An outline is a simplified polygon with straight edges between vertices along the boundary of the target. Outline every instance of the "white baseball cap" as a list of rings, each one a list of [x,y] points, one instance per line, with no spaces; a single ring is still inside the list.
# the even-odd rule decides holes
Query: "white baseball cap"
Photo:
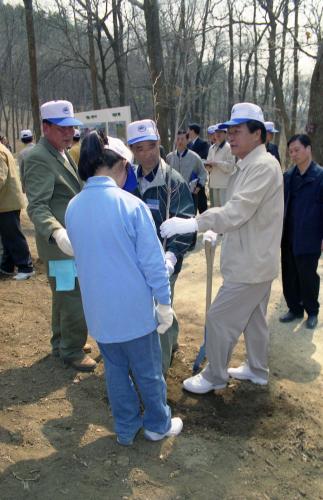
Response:
[[[280,131],[275,128],[274,122],[268,121],[265,122],[265,127],[267,132],[276,133]]]
[[[223,124],[221,123],[217,123],[217,124],[209,126],[207,130],[207,133],[211,135],[217,131],[226,132],[226,128],[221,128],[219,127]]]
[[[81,133],[80,130],[76,129],[74,131],[73,139],[76,138],[74,139],[79,139],[81,137]]]
[[[219,125],[219,129],[224,129],[228,127],[237,125],[251,121],[257,121],[263,124],[265,123],[263,114],[262,110],[258,105],[251,103],[237,103],[232,108],[230,120]]]
[[[20,134],[20,138],[22,139],[26,139],[34,137],[33,136],[33,135],[32,131],[28,129],[23,129],[25,130],[21,130]]]
[[[76,126],[83,125],[83,123],[74,117],[74,112],[72,103],[68,101],[64,100],[56,100],[44,103],[40,108],[41,116],[42,120],[46,120],[54,124],[61,126]]]
[[[136,121],[129,124],[127,128],[127,141],[129,145],[144,141],[158,141],[160,138],[158,130],[156,124],[153,120],[149,119],[143,119],[145,120]]]
[[[108,136],[107,135],[108,144],[104,145],[104,149],[113,151],[124,159],[129,163],[133,163],[133,155],[132,153],[126,145],[120,139]]]

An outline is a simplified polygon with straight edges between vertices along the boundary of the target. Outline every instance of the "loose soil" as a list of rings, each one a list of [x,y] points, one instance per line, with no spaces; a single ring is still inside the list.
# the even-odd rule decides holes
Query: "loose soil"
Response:
[[[8,279],[0,281],[1,324],[0,384],[0,500],[30,499],[34,500],[173,499],[235,499],[323,499],[323,412],[322,397],[323,329],[322,318],[316,331],[306,330],[303,321],[286,325],[279,324],[278,317],[285,309],[280,280],[274,281],[268,315],[271,334],[270,383],[265,388],[247,382],[231,381],[225,391],[196,397],[182,390],[181,383],[191,373],[193,361],[203,337],[205,297],[205,258],[200,239],[195,250],[186,259],[176,286],[175,307],[180,323],[180,350],[176,355],[167,380],[169,401],[174,415],[181,416],[184,422],[183,433],[177,438],[170,438],[158,443],[147,442],[140,433],[131,449],[121,447],[116,444],[111,413],[106,398],[102,362],[93,374],[81,374],[63,366],[59,360],[52,358],[49,347],[51,304],[50,292],[43,267],[37,258],[32,226],[24,213],[23,224],[37,269],[36,277],[21,283]],[[242,337],[234,352],[231,365],[237,367],[244,357],[244,343]],[[214,295],[221,282],[219,271],[219,250],[214,265]],[[90,339],[95,357],[99,355],[95,342]],[[319,274],[323,275],[323,262],[321,258]]]

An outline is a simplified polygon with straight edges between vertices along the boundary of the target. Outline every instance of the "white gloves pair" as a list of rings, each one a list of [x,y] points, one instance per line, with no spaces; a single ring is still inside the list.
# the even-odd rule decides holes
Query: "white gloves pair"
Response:
[[[58,246],[62,252],[69,256],[74,256],[74,254],[73,249],[65,228],[61,228],[56,230],[52,233],[52,236],[55,240]]]
[[[177,262],[177,259],[173,252],[167,251],[165,255],[165,262],[167,269],[169,277],[174,273],[174,269]]]
[[[198,227],[196,219],[192,218],[186,219],[178,217],[172,217],[161,224],[160,228],[160,232],[162,237],[170,238],[176,234],[180,234],[193,233],[198,231]]]
[[[163,222],[160,228],[160,232],[162,237],[170,238],[176,234],[183,234],[197,232],[199,227],[195,218],[185,219],[177,217],[173,217]],[[219,239],[218,234],[211,230],[209,230],[204,233],[203,238],[203,245],[206,241],[210,241],[213,247],[215,247]],[[166,260],[167,258],[167,254],[172,252],[166,252]]]
[[[159,324],[157,328],[157,332],[160,334],[164,334],[172,325],[173,321],[173,314],[172,306],[170,305],[166,305],[160,304],[158,303],[156,307],[157,319]]]

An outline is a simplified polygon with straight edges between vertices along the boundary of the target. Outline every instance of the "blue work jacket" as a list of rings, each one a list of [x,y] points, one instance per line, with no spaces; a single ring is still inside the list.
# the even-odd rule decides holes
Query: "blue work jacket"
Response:
[[[119,188],[110,177],[97,176],[88,179],[81,193],[74,197],[68,205],[65,218],[67,231],[73,247],[85,316],[90,334],[99,342],[104,343],[124,342],[141,337],[154,331],[157,325],[155,316],[154,299],[161,304],[170,304],[170,288],[163,250],[157,236],[155,225],[149,210],[143,202],[136,197]]]

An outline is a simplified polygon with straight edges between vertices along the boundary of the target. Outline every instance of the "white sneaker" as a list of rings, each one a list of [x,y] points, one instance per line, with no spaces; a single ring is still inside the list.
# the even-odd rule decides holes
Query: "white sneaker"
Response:
[[[35,275],[35,271],[31,271],[33,272],[18,272],[13,278],[14,280],[19,281],[26,280]]]
[[[226,388],[226,384],[215,385],[211,383],[204,378],[201,373],[198,374],[187,379],[183,381],[183,386],[187,391],[198,394],[204,394],[214,390],[218,390]]]
[[[244,364],[237,368],[229,368],[228,371],[229,376],[236,379],[241,380],[248,380],[255,384],[263,385],[267,385],[269,381],[258,376],[253,373],[252,372],[247,364]]]
[[[146,430],[144,432],[144,437],[149,440],[153,441],[157,441],[161,440],[166,437],[170,437],[179,435],[182,430],[183,426],[183,423],[180,417],[175,417],[171,419],[171,426],[170,428],[166,433],[162,434]]]

